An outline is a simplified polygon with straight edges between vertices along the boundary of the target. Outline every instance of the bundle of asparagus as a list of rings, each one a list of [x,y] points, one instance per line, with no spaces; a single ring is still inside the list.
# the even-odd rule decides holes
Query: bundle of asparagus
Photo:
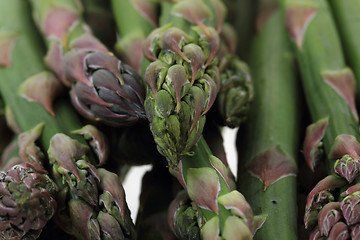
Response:
[[[210,239],[238,240],[259,239],[360,239],[360,177],[360,140],[356,97],[360,88],[358,52],[359,1],[314,0],[175,0],[30,0],[0,0],[0,239],[7,239]],[[131,218],[122,183],[131,166],[151,164],[153,169],[143,176],[139,208],[135,224]],[[224,146],[223,129],[228,127],[236,130],[238,159],[232,159]],[[238,160],[237,175],[231,172],[228,162]],[[303,96],[307,104],[299,104]],[[310,169],[304,174],[305,163]],[[242,59],[249,59],[249,66]],[[303,149],[298,145],[304,140]]]

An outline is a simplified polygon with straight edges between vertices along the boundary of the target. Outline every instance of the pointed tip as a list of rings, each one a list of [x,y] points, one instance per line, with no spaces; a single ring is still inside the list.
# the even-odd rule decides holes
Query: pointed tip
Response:
[[[302,47],[303,42],[306,32],[306,30],[308,26],[311,21],[315,16],[317,12],[317,8],[316,5],[310,4],[297,3],[287,7],[286,12],[286,26],[292,38],[300,50]]]
[[[10,67],[11,65],[11,56],[12,50],[16,40],[19,35],[19,33],[15,32],[0,32],[0,67]]]
[[[52,73],[48,72],[41,72],[25,80],[22,84],[19,89],[19,95],[23,97],[29,101],[35,101],[41,104],[47,111],[47,112],[53,116],[55,116],[55,113],[53,109],[53,101],[63,92],[64,88],[60,82]]]

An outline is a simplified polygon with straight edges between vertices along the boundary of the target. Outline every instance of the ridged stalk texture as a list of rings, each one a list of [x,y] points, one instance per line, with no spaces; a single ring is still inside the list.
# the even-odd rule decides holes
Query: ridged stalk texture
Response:
[[[297,199],[296,184],[297,164],[296,160],[299,143],[299,125],[300,116],[298,84],[295,73],[290,46],[283,23],[283,18],[279,9],[267,9],[271,12],[259,11],[258,18],[263,18],[265,13],[266,18],[255,36],[250,55],[250,66],[254,82],[255,98],[250,110],[248,122],[245,126],[245,135],[238,134],[237,146],[239,155],[238,176],[240,176],[238,180],[239,189],[247,199],[256,214],[267,214],[267,220],[253,239],[281,239],[286,240],[297,239]],[[260,10],[264,5],[267,1],[263,1],[259,4]]]
[[[54,77],[47,70],[43,62],[44,49],[41,40],[37,34],[30,15],[30,5],[24,1],[5,1],[0,1],[1,10],[0,17],[1,40],[7,42],[1,52],[5,52],[8,57],[5,65],[0,68],[0,90],[5,102],[11,110],[18,129],[23,132],[38,126],[35,131],[39,138],[40,148],[34,148],[34,143],[29,147],[25,145],[24,151],[20,152],[20,156],[24,155],[31,159],[40,156],[45,156],[44,164],[47,168],[50,177],[55,181],[59,188],[59,192],[56,196],[57,205],[56,220],[59,225],[64,230],[80,239],[91,239],[90,235],[97,239],[107,239],[115,234],[119,237],[121,233],[127,238],[131,239],[135,238],[133,227],[126,204],[123,190],[117,175],[100,168],[96,168],[97,164],[95,157],[90,153],[90,148],[84,139],[73,134],[71,132],[81,128],[80,122],[71,106],[64,100],[56,102],[53,114],[49,113],[43,105],[33,99],[31,93],[38,93],[42,90],[37,96],[46,95],[45,86],[53,81]],[[81,132],[91,131],[87,128],[82,128]],[[44,126],[41,133],[39,126]],[[31,144],[31,138],[26,141]]]
[[[358,0],[342,1],[330,0],[330,5],[332,9],[332,12],[335,18],[338,31],[345,53],[346,58],[354,72],[356,79],[357,88],[357,92],[360,92],[360,31],[358,27],[360,23],[360,17],[357,13],[360,8],[360,1]]]
[[[145,118],[143,106],[145,91],[140,77],[133,69],[116,58],[92,33],[88,25],[84,22],[82,14],[83,9],[81,2],[73,0],[32,0],[33,17],[46,42],[48,49],[45,61],[47,65],[65,85],[72,88],[71,93],[71,97],[74,107],[85,117],[94,121],[101,121],[109,125],[116,126],[131,125],[135,123],[140,119]]]
[[[358,220],[351,217],[358,215],[356,204],[357,193],[352,186],[358,177],[359,156],[358,129],[358,117],[355,106],[355,79],[352,70],[346,66],[339,36],[327,1],[308,1],[286,0],[281,2],[286,16],[286,25],[300,69],[302,78],[302,83],[313,123],[308,127],[304,143],[304,156],[310,168],[314,169],[317,160],[321,159],[321,152],[326,153],[322,156],[327,159],[328,170],[329,176],[319,182],[309,194],[307,200],[304,219],[306,227],[312,229],[311,239],[319,239],[323,237],[330,237],[330,239],[347,239],[357,231]],[[343,189],[347,190],[342,193]]]

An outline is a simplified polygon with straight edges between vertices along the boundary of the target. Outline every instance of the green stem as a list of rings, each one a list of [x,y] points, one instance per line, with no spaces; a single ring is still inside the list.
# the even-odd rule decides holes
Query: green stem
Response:
[[[357,92],[360,92],[360,31],[359,27],[360,21],[360,15],[358,14],[360,7],[360,1],[356,0],[338,1],[330,0],[330,4],[335,17],[336,22],[338,29],[339,35],[341,39],[347,59],[355,74],[357,82]]]
[[[251,107],[244,137],[239,136],[240,140],[237,146],[239,151],[238,180],[239,188],[251,205],[255,214],[265,214],[269,217],[253,239],[275,239],[284,240],[297,239],[296,171],[297,167],[296,160],[299,138],[299,112],[298,85],[296,79],[289,42],[287,40],[285,29],[281,26],[283,21],[280,11],[276,10],[264,14],[268,17],[255,38],[250,54],[250,66],[252,73],[255,94],[254,101]],[[281,170],[279,166],[285,167]],[[263,17],[260,13],[259,18]]]

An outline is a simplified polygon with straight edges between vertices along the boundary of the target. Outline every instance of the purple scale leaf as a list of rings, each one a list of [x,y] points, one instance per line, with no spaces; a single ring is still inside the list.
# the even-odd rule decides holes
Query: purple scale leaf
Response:
[[[296,2],[286,8],[286,27],[290,34],[293,40],[297,45],[299,49],[301,49],[306,32],[307,28],[311,21],[316,15],[317,11],[317,6],[313,4],[304,3],[300,2]]]
[[[248,167],[248,171],[254,176],[258,178],[263,182],[264,186],[264,191],[272,184],[282,178],[289,176],[296,176],[296,165],[292,159],[284,154],[278,147],[273,147],[261,153],[254,157]]]
[[[73,85],[74,92],[77,96],[78,100],[84,103],[85,104],[94,104],[105,107],[110,107],[114,104],[108,103],[106,102],[99,97],[97,92],[95,88],[87,85],[80,82],[77,83]]]
[[[316,185],[308,195],[307,198],[306,210],[308,210],[312,207],[315,200],[315,196],[321,192],[325,190],[329,190],[344,186],[345,185],[348,183],[343,179],[333,175],[329,175],[316,184]]]
[[[184,54],[191,62],[192,77],[191,78],[191,85],[193,85],[197,74],[198,70],[202,68],[204,64],[204,58],[205,58],[202,50],[198,45],[194,44],[191,43],[184,46],[183,50]]]
[[[234,184],[232,177],[232,174],[229,168],[218,158],[213,155],[212,154],[209,158],[211,165],[214,167],[224,180],[230,190],[234,190],[236,188],[233,188]]]
[[[79,82],[85,85],[89,85],[90,86],[92,85],[85,74],[84,67],[84,63],[86,56],[87,58],[88,53],[87,51],[79,50],[73,50],[67,53],[66,53],[62,60],[62,69],[64,69],[64,77],[66,81],[71,83],[75,82]]]
[[[339,202],[331,202],[327,204],[320,210],[320,211],[318,215],[318,224],[321,234],[321,235],[328,236],[331,229],[337,222],[339,222],[342,217],[342,215]]]
[[[184,32],[176,28],[169,28],[171,29],[166,30],[164,34],[161,36],[161,40],[160,45],[162,49],[169,50],[177,54],[183,59],[188,62],[191,62],[184,54],[180,49],[184,41],[187,42],[189,38]]]
[[[205,74],[203,79],[209,86],[209,95],[206,108],[204,110],[202,114],[203,115],[207,113],[210,109],[211,107],[214,103],[216,99],[218,93],[220,89],[220,87],[217,83],[217,79],[212,79],[210,76],[206,75]]]
[[[175,168],[169,168],[170,173],[177,178],[177,179],[184,189],[187,191],[187,187],[184,177],[183,172],[182,161],[180,160],[177,167]]]
[[[350,183],[356,178],[358,177],[360,168],[360,164],[359,159],[354,159],[349,155],[344,155],[344,156],[337,160],[334,166],[334,172],[338,175],[344,178]]]
[[[72,88],[70,92],[70,95],[71,101],[75,109],[83,116],[89,119],[94,119],[95,117],[94,113],[93,113],[87,105],[82,102],[81,102],[76,93],[76,92],[75,88]]]
[[[18,138],[19,154],[19,156],[24,163],[28,163],[32,165],[36,171],[40,172],[41,173],[47,173],[47,172],[44,168],[43,169],[41,156],[39,154],[40,149],[36,146],[35,141],[39,138],[42,133],[43,128],[45,124],[44,123],[40,123],[32,129],[29,130],[20,134]]]
[[[355,93],[356,89],[355,84],[355,78],[353,73],[351,69],[350,68],[346,68],[341,70],[335,71],[326,71],[322,73],[322,76],[325,82],[329,84],[337,93],[345,99],[351,110],[357,122],[358,120],[358,116],[356,108],[355,99]]]
[[[206,67],[209,65],[216,55],[219,49],[220,45],[220,37],[216,30],[212,28],[208,28],[209,34],[206,34],[199,32],[201,38],[205,39],[207,41],[209,49],[210,54],[205,64],[205,68]]]
[[[189,168],[186,173],[187,193],[188,191],[189,196],[198,206],[202,208],[207,209],[217,214],[218,214],[217,196],[218,196],[220,189],[220,184],[218,176],[215,170],[210,168],[204,167],[202,168]]]
[[[262,227],[266,220],[268,216],[266,215],[258,215],[254,216],[254,217],[251,230],[254,236],[256,232]]]
[[[347,224],[350,226],[355,224],[360,223],[360,192],[356,192],[344,198],[340,203],[340,207]]]
[[[92,52],[87,55],[85,59],[85,62],[88,69],[95,70],[100,68],[104,68],[109,70],[111,72],[117,77],[120,82],[121,85],[123,85],[121,74],[119,70],[120,64],[121,64],[120,60],[115,57],[112,53],[96,51],[97,52]]]
[[[181,93],[183,85],[188,81],[186,72],[183,66],[179,65],[172,65],[168,70],[167,77],[172,84],[174,89],[177,103],[177,112],[181,111],[180,110],[181,104]]]
[[[336,137],[334,143],[331,148],[329,155],[330,160],[331,159],[335,159],[340,158],[345,155],[349,155],[358,161],[359,157],[360,149],[360,144],[353,135],[343,134]]]
[[[30,101],[35,101],[40,103],[46,110],[49,113],[53,116],[55,115],[52,105],[54,100],[63,93],[64,89],[62,85],[54,75],[50,72],[41,72],[25,80],[21,85],[19,90],[19,94],[26,99]],[[41,94],[38,93],[41,92]]]
[[[256,21],[256,28],[257,32],[261,32],[263,27],[268,20],[278,8],[278,5],[276,1],[268,1],[263,3],[259,6],[258,15]]]
[[[345,240],[349,239],[350,235],[349,232],[348,227],[345,223],[341,222],[339,222],[335,224],[331,230],[329,235],[328,240]]]
[[[43,26],[42,26],[44,34],[47,38],[56,38],[60,40],[61,41],[65,41],[68,33],[68,29],[72,26],[79,22],[79,16],[78,12],[71,9],[59,7],[52,7],[48,12],[43,22]]]
[[[170,25],[167,26],[159,28],[156,29],[151,32],[146,39],[143,45],[143,53],[146,58],[152,62],[157,60],[157,58],[155,55],[153,47],[154,41],[156,41],[159,39],[166,29],[170,27]]]
[[[210,9],[203,1],[199,0],[184,0],[177,2],[172,9],[171,12],[173,15],[182,17],[189,21],[189,22],[193,23],[197,25],[204,30],[204,32],[208,33],[208,28],[203,23],[204,19],[208,19],[213,17],[213,15]]]
[[[80,180],[79,171],[77,167],[74,162],[74,161],[82,158],[89,150],[87,146],[82,144],[77,141],[72,139],[64,134],[58,133],[53,136],[50,141],[50,146],[48,151],[49,157],[51,163],[58,163],[60,167],[61,167],[72,173],[76,177],[79,182]]]
[[[193,119],[192,125],[188,133],[189,136],[196,126],[197,122],[198,122],[205,104],[205,98],[203,90],[196,86],[192,86],[189,91],[189,93],[192,97],[193,101],[193,106],[192,106],[195,112]]]
[[[307,163],[311,170],[314,171],[314,168],[318,160],[319,156],[319,147],[321,144],[322,139],[328,126],[328,118],[324,118],[308,126],[306,130],[306,134],[303,146],[304,156]]]
[[[71,87],[71,81],[67,80],[65,77],[63,68],[62,64],[63,58],[63,49],[62,44],[58,41],[52,41],[49,47],[48,48],[47,55],[46,55],[44,60],[47,66],[55,73],[57,77],[65,86],[70,87]]]
[[[149,21],[154,28],[158,26],[158,10],[157,1],[147,0],[131,0],[132,3],[137,10]]]
[[[72,229],[76,236],[82,236],[86,239],[97,239],[95,238],[91,238],[90,233],[90,231],[94,232],[98,232],[99,240],[100,238],[100,229],[95,227],[95,229],[90,229],[90,226],[95,226],[90,224],[92,220],[93,215],[95,215],[92,207],[83,201],[79,199],[71,199],[68,204],[72,226]]]
[[[106,161],[109,155],[109,145],[107,139],[103,133],[93,126],[91,125],[87,125],[79,129],[72,132],[74,133],[83,135],[86,140],[88,140],[90,145],[94,150],[99,160],[99,161],[97,165],[99,166],[103,165]]]
[[[167,69],[168,67],[162,63],[158,61],[157,61],[149,64],[149,65],[146,69],[144,76],[144,78],[145,82],[149,85],[152,91],[156,98],[156,96],[158,91],[157,86],[158,77],[161,71],[163,71]]]
[[[340,195],[343,197],[345,197],[354,193],[355,192],[360,191],[360,183],[359,183],[357,184],[356,184],[350,187],[344,192]]]
[[[141,66],[143,59],[143,46],[145,42],[145,40],[144,36],[137,36],[130,39],[132,41],[121,42],[123,43],[123,47],[117,51],[119,52],[120,58],[121,59],[132,67],[137,73],[141,73]]]
[[[17,32],[5,32],[1,31],[0,34],[0,67],[10,67],[11,65],[11,54],[15,41],[19,35]]]
[[[89,51],[93,51],[108,52],[108,50],[97,38],[90,34],[83,34],[82,36],[78,37],[70,42],[69,44],[69,48],[72,49],[79,49]]]
[[[201,229],[201,233],[202,239],[211,240],[219,240],[220,229],[219,222],[219,218],[218,216],[214,216],[214,217],[207,221]]]
[[[241,193],[235,190],[231,192],[221,196],[218,198],[218,202],[224,206],[227,209],[231,210],[232,213],[242,218],[242,219],[250,230],[251,229],[253,228],[253,221],[254,219],[253,212],[250,205],[249,204]]]
[[[104,192],[108,192],[112,197],[117,206],[118,206],[121,213],[121,216],[124,220],[126,212],[125,192],[121,184],[120,178],[115,174],[108,171],[104,169],[101,168],[97,170],[100,176],[100,187]]]
[[[230,216],[228,217],[227,217],[224,224],[224,228],[222,233],[222,237],[227,240],[240,240],[238,239],[245,240],[251,240],[253,237],[252,233],[246,224],[245,224],[243,220],[236,216]]]
[[[357,240],[360,239],[360,224],[355,224],[357,225],[351,226],[351,239]]]
[[[98,216],[97,218],[97,222],[98,220],[101,230],[102,234],[106,233],[106,236],[110,237],[110,239],[119,240],[125,239],[125,237],[121,229],[121,228],[120,224],[116,221],[116,219],[109,214],[104,212],[100,211]]]
[[[114,73],[106,69],[101,69],[94,71],[91,75],[90,79],[92,83],[93,83],[95,87],[100,87],[108,89],[114,92],[122,94],[123,92],[121,88],[120,81],[119,81]],[[125,94],[123,94],[126,99],[130,98]]]
[[[322,237],[319,229],[317,228],[315,229],[310,233],[309,240],[325,240],[326,238],[327,237]]]
[[[220,33],[222,30],[223,25],[225,17],[226,17],[227,9],[223,2],[219,0],[212,0],[212,4],[214,8],[216,17],[216,28],[218,33]]]

